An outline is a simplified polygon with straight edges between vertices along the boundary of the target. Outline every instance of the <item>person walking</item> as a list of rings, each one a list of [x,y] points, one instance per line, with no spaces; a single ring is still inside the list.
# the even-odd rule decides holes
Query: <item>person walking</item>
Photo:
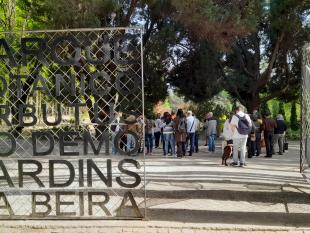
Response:
[[[112,148],[112,154],[115,155],[117,154],[117,149],[115,145],[115,138],[118,133],[120,130],[120,114],[118,112],[114,112],[114,118],[111,124],[111,132]]]
[[[250,116],[248,114],[244,113],[243,108],[240,106],[235,109],[235,114],[232,118],[231,122],[231,126],[233,134],[232,138],[233,140],[233,161],[232,166],[237,166],[239,165],[241,167],[245,166],[245,162],[246,146],[248,136],[251,131],[251,126],[252,128]],[[240,158],[239,160],[238,156],[240,150]]]
[[[171,119],[173,122],[176,118],[176,113],[173,111],[171,111]],[[173,134],[173,141],[174,139],[173,145],[176,145],[176,141],[175,134]],[[169,152],[171,152],[171,145],[169,148]]]
[[[261,142],[262,126],[262,122],[258,117],[260,116],[254,115],[253,120],[254,118],[253,122],[255,129],[255,138],[254,155],[255,157],[260,156],[261,152]]]
[[[131,131],[137,135],[139,135],[139,124],[137,120],[137,117],[133,115],[129,115],[125,120],[126,125],[125,130]],[[136,140],[132,134],[127,134],[126,149],[127,152],[131,151],[134,147],[135,149],[136,144],[139,144],[139,141],[136,141]]]
[[[171,156],[174,156],[175,154],[175,148],[174,141],[175,143],[174,136],[174,123],[171,118],[171,115],[168,113],[164,115],[164,121],[161,126],[163,132],[164,148],[164,156],[168,156],[167,155],[169,152],[169,146],[170,144],[171,152],[170,150]]]
[[[209,112],[208,115],[210,116],[207,121],[205,126],[206,130],[206,134],[208,137],[208,151],[214,153],[215,151],[215,143],[217,132],[217,121],[214,117],[212,112]]]
[[[144,143],[145,145],[144,139],[145,141],[145,135],[143,135],[143,130],[145,123],[143,115],[141,115],[137,117],[137,121],[138,131],[137,130],[138,138],[138,144],[139,148],[138,153],[143,153],[144,149]]]
[[[154,131],[155,143],[155,148],[158,148],[160,143],[161,132],[161,128],[160,127],[162,123],[162,120],[160,118],[160,114],[157,114],[157,117],[154,123],[155,125]]]
[[[195,145],[194,144],[195,140],[195,136],[196,122],[195,118],[192,113],[192,111],[188,111],[187,114],[187,135],[190,143],[189,156],[192,156],[193,151],[194,153],[194,149]]]
[[[283,151],[284,140],[285,134],[287,130],[287,126],[284,120],[284,119],[283,115],[279,114],[277,116],[276,122],[276,126],[274,131],[274,135],[273,148],[276,143],[278,143],[279,150],[278,154],[281,155],[282,155],[284,150]]]
[[[174,129],[177,146],[177,156],[178,158],[182,158],[186,153],[186,146],[185,146],[187,134],[187,121],[182,109],[178,109],[175,120],[174,121]]]
[[[196,120],[195,124],[196,128],[195,129],[195,139],[194,146],[194,150],[197,154],[199,151],[199,137],[200,123],[199,119],[193,114],[194,118],[195,116],[195,122]]]
[[[165,153],[165,143],[163,133],[163,129],[162,125],[164,124],[165,120],[165,119],[169,114],[168,112],[164,112],[162,116],[161,117],[161,122],[160,126],[161,130],[161,140],[163,147],[163,153]]]
[[[207,134],[206,127],[205,127],[208,120],[210,118],[209,114],[210,113],[206,114],[204,122],[204,127],[203,127],[205,131],[205,143],[206,141],[205,146],[208,146],[208,138]]]
[[[152,155],[153,145],[153,128],[155,125],[154,121],[151,118],[150,120],[150,116],[149,115],[146,119],[145,117],[145,145],[147,149],[146,155]]]
[[[251,158],[255,156],[255,148],[256,138],[256,134],[257,128],[255,127],[254,120],[254,115],[250,115],[251,122],[252,126],[251,127],[251,131],[249,135],[247,140],[247,144],[248,158]]]
[[[273,148],[274,133],[276,126],[276,122],[271,118],[271,114],[269,113],[267,113],[263,122],[264,136],[266,148],[266,158],[271,158],[273,153],[274,153]]]

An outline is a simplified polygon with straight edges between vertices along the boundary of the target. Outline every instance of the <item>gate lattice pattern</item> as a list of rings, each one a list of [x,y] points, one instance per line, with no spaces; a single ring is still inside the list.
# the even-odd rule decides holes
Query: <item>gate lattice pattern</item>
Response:
[[[304,172],[310,165],[310,44],[304,45],[303,54],[302,78],[302,96],[301,101],[302,105],[302,123],[301,144],[301,151],[300,168],[301,172]]]
[[[101,29],[64,30],[3,33],[3,37],[10,47],[15,63],[7,59],[0,59],[0,73],[7,85],[7,91],[0,99],[0,104],[8,106],[10,111],[8,118],[11,126],[1,119],[0,133],[7,132],[14,136],[16,143],[16,150],[11,156],[2,155],[2,160],[13,182],[14,187],[9,187],[4,179],[0,180],[0,187],[14,211],[14,216],[8,217],[7,208],[0,208],[0,218],[24,218],[43,217],[39,215],[31,215],[32,207],[31,192],[45,192],[51,194],[50,205],[53,209],[47,218],[141,218],[144,214],[145,195],[144,178],[144,155],[128,157],[125,153],[131,155],[126,146],[126,140],[123,144],[122,155],[112,155],[112,140],[114,133],[111,126],[115,124],[114,117],[117,112],[121,115],[120,131],[126,129],[128,121],[121,121],[133,115],[141,121],[136,121],[139,139],[137,143],[143,148],[143,142],[142,137],[144,129],[142,120],[144,103],[143,94],[142,48],[142,31],[137,28],[109,28]],[[81,172],[87,172],[85,165],[87,159],[91,159],[105,176],[107,172],[107,159],[112,159],[112,174],[113,184],[110,188],[98,177],[93,178],[92,187],[87,187],[87,181],[82,188],[77,177],[66,190],[72,192],[71,196],[61,196],[60,201],[73,201],[74,205],[63,205],[61,211],[72,213],[60,217],[56,213],[56,200],[55,193],[64,188],[48,188],[50,173],[48,161],[52,159],[65,159],[73,165],[76,176]],[[30,177],[24,177],[24,187],[18,187],[19,173],[17,160],[34,159],[42,164],[43,170],[38,176],[45,187],[41,187]],[[50,154],[43,156],[33,156],[32,132],[50,132],[55,142],[54,148]],[[119,162],[125,158],[129,158],[139,162],[141,168],[128,163],[124,168],[136,172],[142,178],[142,182],[133,189],[126,189],[115,182],[117,176],[126,183],[134,183],[134,178],[121,172],[118,167]],[[32,126],[20,127],[19,123],[20,105],[33,105],[36,110],[37,123]],[[67,147],[72,152],[79,153],[79,156],[60,156],[59,133],[69,130],[78,133],[73,135],[67,135],[64,140],[77,142],[78,146]],[[94,205],[91,215],[87,203],[89,191],[98,192],[104,191],[110,198],[105,197],[105,209]],[[98,148],[100,139],[109,137],[109,145],[103,143],[98,156],[93,153],[92,147],[88,146],[88,155],[83,152],[83,136],[84,132],[89,132],[96,148]],[[129,190],[133,195],[142,214],[141,216],[131,209],[119,213],[124,194]],[[33,54],[23,56],[21,46],[21,38],[41,38],[46,42],[45,47],[39,42],[27,42],[26,46],[29,51],[45,50],[40,57]],[[69,174],[61,164],[54,166],[55,180],[64,182]],[[42,137],[37,140],[36,146],[39,151],[47,151],[50,145],[48,138]],[[0,135],[0,151],[6,151],[11,142],[8,137]],[[56,122],[60,110],[62,116],[61,123],[55,126],[47,125],[44,115],[49,122]],[[79,103],[84,104],[78,108],[79,120],[77,122],[74,105]],[[94,202],[104,201],[101,195],[92,197]],[[25,166],[24,170],[29,171],[37,168],[33,165]],[[37,212],[46,211],[46,206],[37,206]],[[4,47],[0,47],[0,55],[8,54]],[[33,121],[32,117],[23,117],[26,123]],[[84,167],[79,168],[80,159],[84,160]],[[4,200],[0,197],[0,205],[5,206]],[[29,112],[32,108],[25,108],[24,112]],[[37,199],[43,201],[46,197],[42,196]],[[46,105],[46,112],[44,112],[42,103]],[[57,78],[63,80],[56,85]],[[0,90],[4,90],[4,86],[0,83]],[[83,203],[80,202],[83,195],[85,196]],[[71,80],[75,86],[73,90],[72,85]],[[2,113],[6,110],[1,108]]]

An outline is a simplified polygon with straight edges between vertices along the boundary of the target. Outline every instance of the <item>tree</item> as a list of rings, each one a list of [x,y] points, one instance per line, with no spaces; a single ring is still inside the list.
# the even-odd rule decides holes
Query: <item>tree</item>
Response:
[[[219,119],[224,116],[229,116],[230,113],[233,106],[232,105],[231,99],[228,93],[224,91],[223,91],[216,95],[212,98],[201,103],[193,105],[192,109],[196,116],[201,120],[205,119],[206,113],[211,112],[213,112],[214,116]]]
[[[16,3],[16,21],[11,21],[9,30],[17,27],[23,29],[60,29],[86,27],[125,26],[142,26],[144,30],[143,39],[145,64],[145,95],[148,107],[165,98],[167,93],[167,82],[175,86],[178,91],[188,99],[198,102],[202,102],[223,90],[228,91],[233,99],[237,100],[251,111],[270,99],[277,98],[287,101],[296,98],[300,82],[300,71],[301,49],[303,42],[309,40],[309,21],[307,17],[309,6],[309,0],[275,0],[271,1],[253,0],[242,1],[238,0],[227,1],[221,0],[126,0],[122,1],[106,0],[56,0],[52,1],[46,0],[7,0],[0,3]],[[112,21],[111,12],[116,12],[116,18]],[[5,5],[4,9],[7,13],[9,8]]]
[[[275,118],[276,118],[279,111],[279,107],[277,102],[272,102],[272,117]]]
[[[270,110],[267,102],[263,102],[265,103],[262,103],[260,109],[260,113],[263,115],[261,116],[265,116],[271,113],[271,111]]]
[[[292,103],[291,110],[290,125],[291,129],[294,130],[298,130],[299,128],[298,119],[297,121],[297,116],[296,101],[293,101]]]
[[[218,69],[217,76],[213,76],[213,82],[221,81],[221,86],[242,103],[250,112],[270,99],[279,98],[287,100],[297,98],[300,81],[300,64],[303,41],[309,40],[309,22],[306,18],[310,4],[308,0],[297,1],[293,0],[253,1],[246,1],[194,0],[189,2],[178,2],[179,20],[189,32],[188,37],[192,44],[199,44],[207,41],[216,47],[216,52],[204,54],[203,60],[213,61],[208,65],[208,69]],[[193,79],[197,84],[196,88],[203,91],[210,83],[205,83],[194,79],[194,73],[193,67],[188,73],[192,75],[187,79]],[[182,94],[187,87],[179,82],[174,82]],[[205,99],[202,91],[201,100]],[[194,50],[200,46],[192,46]],[[172,72],[172,77],[176,76],[175,72]],[[206,76],[199,76],[202,80]],[[186,97],[191,98],[191,94]]]
[[[216,61],[206,54],[214,54],[215,52],[211,45],[207,43],[201,43],[185,57],[185,60],[175,67],[168,80],[175,86],[180,87],[178,90],[180,94],[195,102],[204,102],[217,94],[222,90],[221,81],[220,79],[215,79],[214,77],[220,77],[220,71],[217,67]]]
[[[71,0],[57,0],[53,1],[45,0],[19,0],[17,6],[17,11],[13,11],[5,5],[4,15],[10,15],[9,12],[17,12],[23,20],[23,29],[31,30],[34,29],[55,29],[78,28],[88,28],[118,26],[124,27],[135,26],[144,22],[142,26],[144,27],[143,42],[144,48],[145,98],[146,102],[145,104],[149,109],[160,100],[165,98],[167,94],[167,89],[164,77],[165,77],[168,67],[166,61],[169,56],[168,50],[178,41],[174,32],[174,23],[168,17],[173,7],[168,3],[171,1],[149,0],[138,1],[136,0],[128,0],[120,2],[112,0],[83,0],[79,1]],[[88,81],[89,73],[86,67],[81,60],[81,66],[73,66],[76,76],[79,83],[83,74]],[[89,113],[89,117],[93,122],[94,116],[92,107],[94,99],[92,93],[88,92],[84,97]],[[100,118],[108,117],[108,113],[109,109],[104,99],[102,97],[97,101],[101,110],[99,114]],[[106,65],[108,74],[114,73],[115,67],[112,63]],[[29,90],[29,86],[33,83],[34,78],[30,78],[22,89]],[[18,29],[10,18],[10,22],[8,30],[14,30]],[[25,91],[22,98],[23,102],[26,102],[29,96],[30,91]],[[116,19],[112,20],[111,13],[116,12]],[[1,1],[2,2],[15,2],[14,0]],[[109,94],[116,96],[114,92]],[[35,63],[32,67],[37,67]]]

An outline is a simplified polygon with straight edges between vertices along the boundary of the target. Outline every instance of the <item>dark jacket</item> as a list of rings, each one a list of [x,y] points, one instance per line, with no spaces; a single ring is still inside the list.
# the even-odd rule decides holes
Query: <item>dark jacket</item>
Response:
[[[276,134],[282,134],[287,130],[287,126],[284,120],[277,120],[276,122],[276,126],[274,132]]]
[[[263,123],[263,126],[265,127],[263,127],[265,132],[274,132],[274,131],[276,127],[276,123],[273,119],[268,117],[267,119],[266,117]]]

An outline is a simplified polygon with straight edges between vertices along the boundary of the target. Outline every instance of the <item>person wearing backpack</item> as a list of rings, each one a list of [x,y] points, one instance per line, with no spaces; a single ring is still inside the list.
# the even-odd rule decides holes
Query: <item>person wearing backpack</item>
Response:
[[[177,157],[179,158],[183,158],[181,157],[185,156],[186,150],[186,145],[185,147],[187,135],[187,121],[182,109],[178,109],[176,116],[176,117],[174,120],[174,129],[177,147]]]
[[[237,166],[239,165],[241,167],[245,166],[245,161],[246,147],[248,135],[251,133],[252,125],[252,123],[249,115],[245,113],[244,114],[243,108],[240,106],[235,109],[235,114],[232,118],[231,122],[231,126],[233,134],[232,136],[233,142],[233,161],[232,166]],[[238,156],[240,150],[240,158],[239,160]]]

